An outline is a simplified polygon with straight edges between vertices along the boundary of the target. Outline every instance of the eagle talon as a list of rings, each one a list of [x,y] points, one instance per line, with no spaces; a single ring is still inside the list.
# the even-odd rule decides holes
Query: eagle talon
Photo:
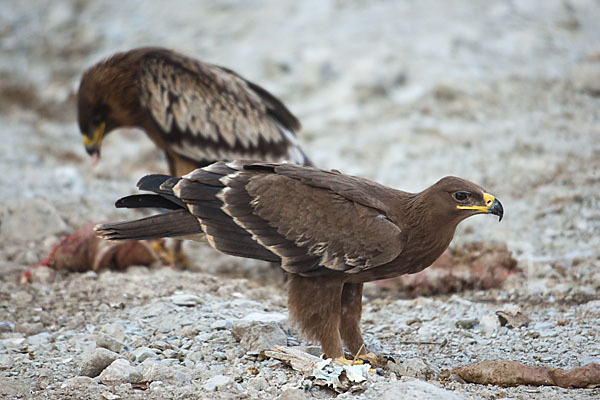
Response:
[[[388,355],[384,355],[371,353],[367,353],[369,354],[360,355],[356,357],[354,361],[360,361],[360,363],[367,363],[371,365],[375,369],[382,368],[389,364],[399,364],[394,358]]]

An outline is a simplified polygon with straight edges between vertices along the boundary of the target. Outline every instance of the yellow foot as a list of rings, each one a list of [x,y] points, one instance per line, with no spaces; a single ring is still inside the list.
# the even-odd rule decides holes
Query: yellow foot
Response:
[[[180,247],[176,248],[174,247],[169,253],[176,267],[180,269],[187,269],[189,268],[191,264],[189,260],[185,255],[182,248]]]
[[[376,373],[376,367],[369,363],[359,358],[352,359],[348,359],[344,357],[341,357],[339,358],[334,359],[334,363],[338,364],[339,365],[346,365],[350,366],[359,365],[369,364],[370,366],[368,373]]]
[[[368,354],[358,355],[355,360],[370,364],[374,368],[382,368],[389,364],[397,364],[397,362],[390,356],[378,354],[370,353],[366,353]]]
[[[183,252],[182,247],[174,246],[169,249],[167,249],[163,240],[151,241],[151,247],[158,255],[163,264],[170,265],[178,269],[186,269],[190,266],[190,262]]]
[[[348,359],[344,357],[334,358],[333,362],[342,365],[351,365],[349,366],[356,365],[361,365],[365,363],[360,359]]]
[[[163,240],[157,240],[150,243],[151,247],[156,253],[160,259],[163,264],[173,266],[175,263],[172,254],[165,246]]]

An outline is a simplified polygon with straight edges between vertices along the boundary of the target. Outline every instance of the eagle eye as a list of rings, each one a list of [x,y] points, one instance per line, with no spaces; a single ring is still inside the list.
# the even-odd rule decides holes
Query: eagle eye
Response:
[[[467,200],[470,194],[468,192],[462,191],[457,191],[459,192],[454,192],[452,195],[455,200],[461,202]]]

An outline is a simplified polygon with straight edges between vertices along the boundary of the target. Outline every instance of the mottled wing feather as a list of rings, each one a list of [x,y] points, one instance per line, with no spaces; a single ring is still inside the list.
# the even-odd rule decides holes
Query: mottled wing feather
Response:
[[[227,254],[236,256],[253,258],[273,262],[279,262],[280,258],[254,240],[251,234],[235,223],[222,209],[223,204],[218,196],[225,186],[219,181],[223,173],[234,172],[223,164],[219,163],[193,172],[195,179],[180,179],[173,189],[173,194],[186,204],[187,208],[192,215],[197,218],[210,244],[215,248]],[[208,170],[212,167],[212,171]]]
[[[218,66],[201,63],[173,53],[150,53],[143,58],[140,65],[139,87],[141,104],[146,109],[158,128],[163,134],[163,139],[174,153],[185,158],[197,161],[210,160],[256,159],[276,161],[288,160],[299,163],[308,162],[298,146],[293,132],[299,128],[299,123],[280,101],[260,87],[245,80],[233,72]]]
[[[327,274],[333,271],[352,273],[382,265],[396,258],[402,250],[405,239],[399,227],[388,219],[382,210],[361,204],[327,187],[327,176],[332,187],[347,178],[346,192],[357,198],[362,198],[365,203],[378,203],[366,193],[359,194],[362,183],[364,190],[368,190],[364,180],[360,182],[343,175],[325,172],[319,179],[320,186],[312,186],[298,179],[278,174],[279,166],[264,164],[251,166],[242,171],[228,175],[222,179],[227,187],[221,197],[225,203],[223,210],[234,218],[235,222],[251,233],[254,239],[282,258],[282,266],[286,271],[307,276]],[[306,169],[307,175],[322,172],[315,169]],[[355,187],[351,190],[351,181]]]

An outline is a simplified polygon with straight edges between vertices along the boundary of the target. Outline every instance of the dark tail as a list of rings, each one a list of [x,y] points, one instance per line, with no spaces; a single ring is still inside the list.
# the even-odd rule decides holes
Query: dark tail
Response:
[[[181,209],[176,211],[171,211],[135,220],[113,223],[109,223],[96,225],[94,229],[100,237],[110,240],[143,240],[170,237],[176,237],[197,235],[202,233],[202,229],[197,219],[186,210]]]

